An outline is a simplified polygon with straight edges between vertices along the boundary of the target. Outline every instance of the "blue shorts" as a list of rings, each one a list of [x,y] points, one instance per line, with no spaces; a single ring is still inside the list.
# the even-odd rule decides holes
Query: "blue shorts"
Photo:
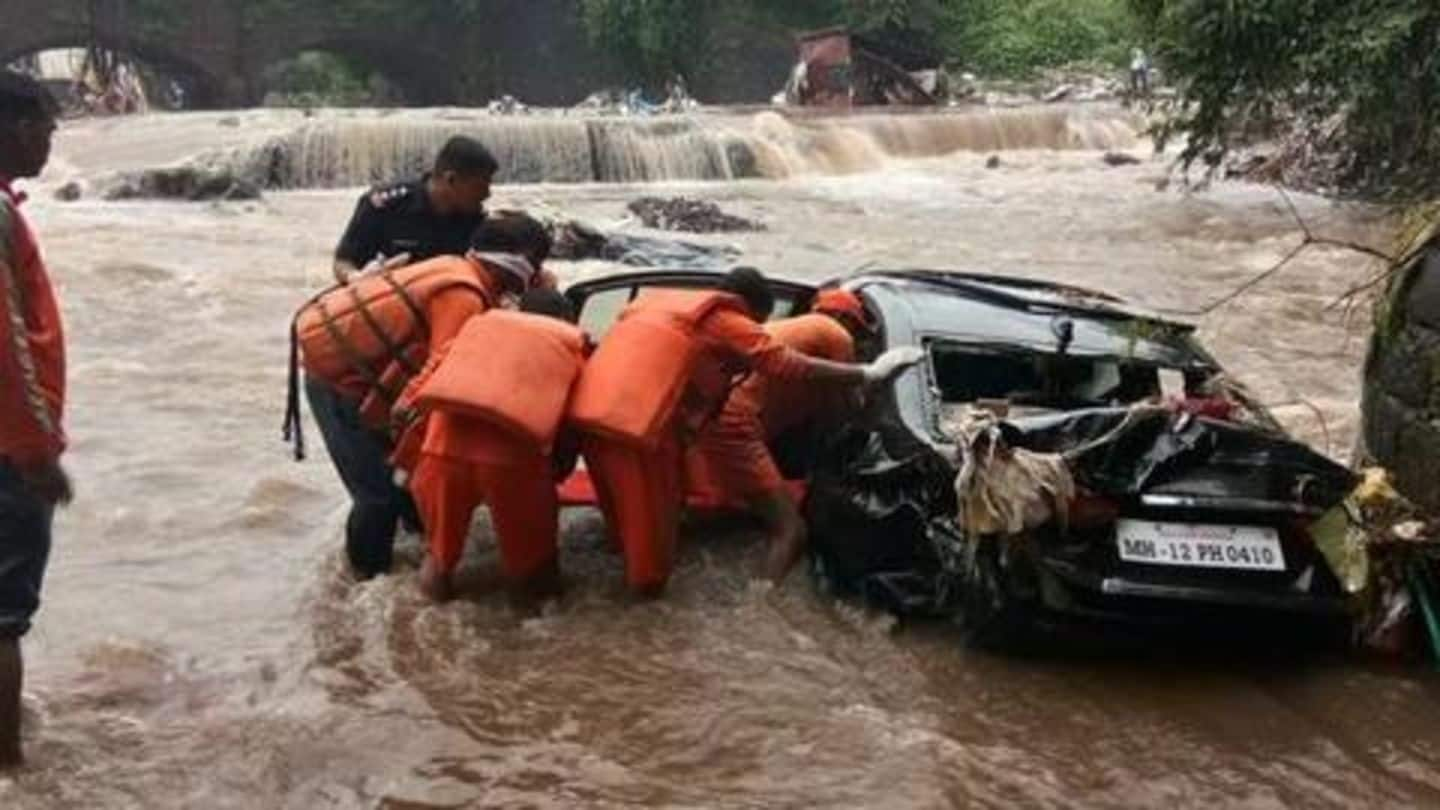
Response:
[[[31,494],[14,468],[0,460],[0,639],[20,638],[29,632],[32,618],[40,606],[40,594],[51,546],[54,507]]]

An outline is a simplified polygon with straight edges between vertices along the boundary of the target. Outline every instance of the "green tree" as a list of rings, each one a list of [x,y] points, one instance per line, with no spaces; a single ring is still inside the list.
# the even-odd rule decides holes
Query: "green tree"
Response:
[[[1440,4],[1432,0],[1227,0],[1131,0],[1169,74],[1178,82],[1182,95],[1161,135],[1186,138],[1181,160],[1214,168],[1234,146],[1288,128],[1309,134],[1317,146],[1337,156],[1337,182],[1346,190],[1371,196],[1409,198],[1431,195],[1440,176]]]
[[[1129,50],[1138,42],[1139,33],[1133,16],[1123,0],[973,0],[952,11],[946,28],[944,49],[955,62],[984,75],[1023,76],[1041,68],[1056,67],[1077,62],[1098,62],[1117,66],[1123,63]]]
[[[709,51],[709,15],[729,5],[703,0],[581,0],[582,20],[588,35],[594,44],[616,56],[631,79],[657,86],[677,74],[692,75],[703,66]]]

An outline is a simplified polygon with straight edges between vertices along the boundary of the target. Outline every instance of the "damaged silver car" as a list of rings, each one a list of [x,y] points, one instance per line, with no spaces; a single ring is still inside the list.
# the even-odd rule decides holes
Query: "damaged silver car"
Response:
[[[903,378],[869,424],[855,426],[820,451],[807,506],[818,569],[828,582],[897,613],[953,616],[978,643],[1001,644],[1042,624],[1079,619],[1148,624],[1245,622],[1259,611],[1342,625],[1351,603],[1311,535],[1310,526],[1343,501],[1356,484],[1351,472],[1288,437],[1194,340],[1192,327],[1135,311],[1111,296],[1061,285],[1012,278],[928,271],[872,272],[845,282],[873,309],[881,334],[873,353],[892,345],[921,344],[930,354],[926,368]]]
[[[1192,327],[1140,312],[1108,295],[1049,282],[943,271],[868,271],[838,283],[860,295],[876,326],[860,350],[866,360],[896,346],[921,345],[929,362],[904,376],[861,418],[840,431],[803,430],[781,438],[771,447],[788,479],[809,481],[806,508],[815,571],[834,588],[897,614],[951,617],[979,644],[1004,644],[1038,626],[1079,619],[1158,625],[1207,621],[1238,626],[1263,613],[1343,627],[1351,605],[1312,535],[1311,526],[1341,504],[1357,483],[1351,472],[1292,439],[1195,341]],[[587,331],[602,336],[626,304],[647,287],[713,287],[720,274],[703,271],[652,271],[586,281],[568,289]],[[774,279],[778,318],[807,311],[816,286]],[[566,504],[594,503],[582,470],[563,490]]]

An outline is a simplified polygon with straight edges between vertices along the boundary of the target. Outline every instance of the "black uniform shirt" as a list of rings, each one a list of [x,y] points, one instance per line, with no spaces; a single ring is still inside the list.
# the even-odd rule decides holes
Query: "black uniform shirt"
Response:
[[[413,262],[442,255],[463,255],[468,249],[472,233],[484,222],[484,213],[441,216],[432,209],[426,189],[426,177],[416,181],[378,187],[362,196],[336,251],[336,258],[362,267],[382,253],[386,258],[408,252]]]

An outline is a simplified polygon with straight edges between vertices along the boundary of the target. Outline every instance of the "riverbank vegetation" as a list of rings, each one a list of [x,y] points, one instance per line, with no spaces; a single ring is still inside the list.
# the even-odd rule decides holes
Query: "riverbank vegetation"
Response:
[[[1121,68],[1138,40],[1137,20],[1123,0],[708,0],[580,0],[581,21],[593,43],[619,58],[632,82],[652,83],[705,70],[713,49],[715,32],[725,29],[723,23],[786,36],[796,31],[843,25],[937,54],[950,70],[992,77],[1023,78],[1044,69],[1080,62],[1093,62]]]
[[[1160,134],[1183,143],[1182,161],[1210,169],[1220,167],[1229,153],[1263,139],[1281,145],[1271,177],[1346,195],[1405,203],[1440,196],[1440,52],[1440,5],[1431,0],[1382,0],[1364,4],[1298,0],[1233,0],[1224,4],[1200,0],[1131,0],[1132,9],[1180,93]]]

